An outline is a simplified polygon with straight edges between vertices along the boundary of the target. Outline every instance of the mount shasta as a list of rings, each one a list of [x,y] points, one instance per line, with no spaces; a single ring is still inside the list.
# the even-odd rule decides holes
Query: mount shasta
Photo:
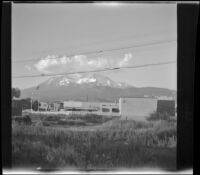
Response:
[[[39,88],[33,87],[21,90],[21,97],[24,98],[32,97],[33,98],[39,98],[40,101],[44,101],[48,102],[60,100],[71,100],[84,101],[88,100],[89,101],[112,102],[117,100],[121,97],[133,97],[156,96],[165,96],[172,97],[176,100],[176,91],[164,88],[150,87],[143,87],[141,88],[132,86],[125,83],[116,82],[105,76],[100,74],[83,74],[85,75],[78,74],[70,75],[58,76],[50,78],[37,86]],[[36,95],[32,95],[32,93],[35,94]]]

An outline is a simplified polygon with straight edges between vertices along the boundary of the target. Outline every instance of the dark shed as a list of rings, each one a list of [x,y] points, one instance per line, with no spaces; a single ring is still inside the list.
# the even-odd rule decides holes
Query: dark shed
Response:
[[[21,116],[22,114],[22,105],[21,100],[17,100],[13,99],[12,102],[12,116]]]
[[[167,113],[172,116],[175,116],[175,101],[173,100],[158,100],[157,103],[157,113]]]

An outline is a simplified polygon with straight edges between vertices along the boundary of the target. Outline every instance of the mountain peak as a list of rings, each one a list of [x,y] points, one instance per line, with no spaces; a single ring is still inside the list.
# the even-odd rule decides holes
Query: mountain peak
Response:
[[[79,74],[75,75],[66,75],[53,77],[38,85],[40,87],[37,92],[35,87],[24,89],[21,93],[21,97],[24,98],[30,97],[33,98],[38,98],[42,101],[66,100],[74,100],[83,101],[87,100],[92,101],[103,101],[103,102],[107,101],[112,102],[124,96],[129,97],[136,97],[153,96],[151,95],[160,96],[175,96],[174,93],[176,93],[168,89],[150,87],[137,88],[127,85],[126,83],[116,82],[112,80],[108,77],[101,74]],[[32,95],[34,91],[35,96]]]
[[[86,85],[91,86],[104,86],[109,87],[122,88],[130,86],[125,83],[116,82],[112,80],[106,76],[99,74],[95,73],[93,74],[79,74],[69,75],[65,75],[54,77],[53,77],[49,79],[43,83],[42,84],[46,86],[53,86],[51,85],[58,86],[71,86],[69,85],[76,86]]]

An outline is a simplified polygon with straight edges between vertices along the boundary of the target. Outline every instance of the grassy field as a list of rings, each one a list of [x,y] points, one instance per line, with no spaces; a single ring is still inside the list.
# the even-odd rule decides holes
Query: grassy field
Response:
[[[31,125],[18,124],[13,121],[12,130],[12,153],[13,167],[32,168],[40,167],[46,169],[57,169],[61,168],[85,170],[111,170],[121,168],[140,168],[144,167],[159,168],[169,170],[174,170],[176,167],[176,122],[164,121],[144,122],[128,121],[124,121],[116,119],[108,120],[102,118],[94,120],[90,116],[86,119],[81,119],[77,116],[76,120],[79,124],[73,122],[74,120],[70,117],[66,120],[50,117],[42,118],[38,117],[36,121]],[[48,123],[46,127],[44,122]]]

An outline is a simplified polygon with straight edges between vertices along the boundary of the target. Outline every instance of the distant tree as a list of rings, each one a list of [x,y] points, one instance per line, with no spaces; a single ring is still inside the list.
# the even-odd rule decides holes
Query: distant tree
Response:
[[[21,99],[21,101],[23,109],[30,109],[31,107],[31,99],[29,98],[25,98],[27,99]]]
[[[35,111],[39,110],[38,109],[38,103],[40,103],[36,100],[34,101],[33,101],[32,105],[32,109]]]
[[[12,88],[12,100],[13,98],[14,97],[19,98],[21,93],[19,88]]]
[[[12,115],[21,115],[22,113],[22,107],[21,100],[19,100],[13,99],[14,97],[19,98],[20,96],[20,89],[18,88],[12,88],[12,95],[11,93],[12,96]]]
[[[21,99],[22,106],[23,110],[26,109],[31,109],[31,98],[27,98],[25,99]],[[32,101],[32,109],[35,111],[39,110],[38,109],[38,101],[36,100],[34,101]]]

